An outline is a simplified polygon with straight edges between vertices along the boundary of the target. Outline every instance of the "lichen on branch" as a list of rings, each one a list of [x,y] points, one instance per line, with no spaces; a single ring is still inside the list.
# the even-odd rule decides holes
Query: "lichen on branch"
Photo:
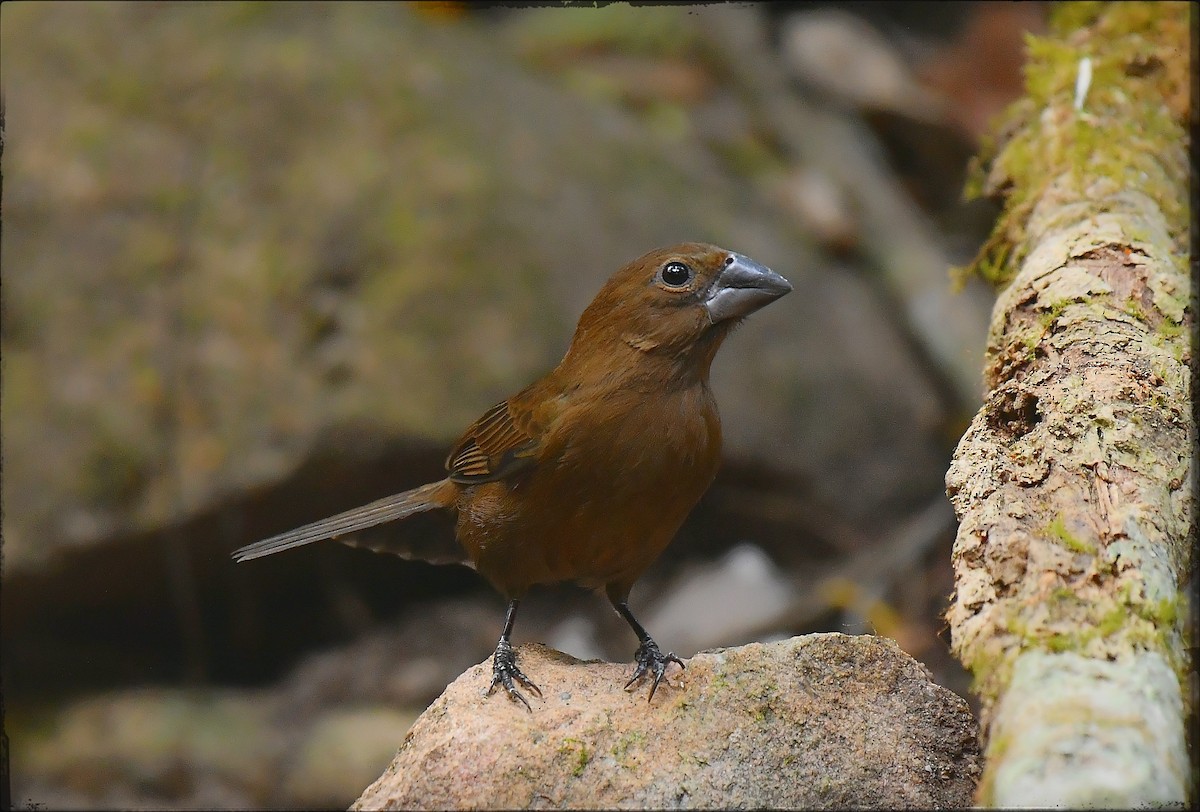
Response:
[[[989,755],[980,800],[989,805],[1173,802],[1186,800],[1187,763],[1183,732],[1188,667],[1182,586],[1191,567],[1195,430],[1190,409],[1193,302],[1188,270],[1187,121],[1188,4],[1062,4],[1051,37],[1030,39],[1026,98],[1014,106],[976,177],[976,191],[1005,196],[1005,209],[975,268],[1002,288],[993,313],[984,376],[989,395],[956,450],[946,486],[960,522],[953,555],[957,588],[947,615],[957,656],[974,672]],[[1046,693],[1054,683],[1054,713],[1047,713]]]

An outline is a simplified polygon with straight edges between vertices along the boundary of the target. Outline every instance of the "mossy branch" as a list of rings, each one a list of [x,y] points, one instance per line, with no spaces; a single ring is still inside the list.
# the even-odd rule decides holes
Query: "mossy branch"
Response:
[[[1000,288],[1009,283],[1020,267],[1032,242],[1026,228],[1035,203],[1068,175],[1075,185],[1103,180],[1110,189],[1126,183],[1152,196],[1162,209],[1177,247],[1186,247],[1188,217],[1187,196],[1178,192],[1189,176],[1182,130],[1189,117],[1189,3],[1123,3],[1067,2],[1056,6],[1051,37],[1029,37],[1025,96],[1005,112],[974,162],[964,193],[967,198],[983,196],[1003,198],[1005,210],[971,268]],[[1081,90],[1081,70],[1091,75]],[[1179,149],[1160,148],[1174,139]]]
[[[975,267],[1003,288],[994,311],[984,377],[990,393],[956,451],[946,484],[960,522],[954,553],[956,593],[948,613],[955,652],[973,672],[982,703],[988,762],[978,799],[985,805],[1130,805],[1186,802],[1189,793],[1184,721],[1187,679],[1183,592],[1194,538],[1191,453],[1196,437],[1190,406],[1191,326],[1196,312],[1187,270],[1187,138],[1188,4],[1184,3],[1068,3],[1059,7],[1051,37],[1029,39],[1026,97],[1011,109],[973,184],[980,192],[1004,196],[1006,209]]]

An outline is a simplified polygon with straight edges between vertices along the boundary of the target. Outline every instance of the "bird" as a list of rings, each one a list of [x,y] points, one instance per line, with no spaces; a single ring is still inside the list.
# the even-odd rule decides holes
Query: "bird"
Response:
[[[504,623],[493,657],[489,695],[501,685],[510,698],[532,710],[521,688],[541,698],[541,688],[519,668],[511,637],[519,604],[532,586],[569,581],[602,592],[638,638],[634,671],[624,689],[649,677],[651,701],[670,664],[685,665],[673,652],[665,654],[628,608],[631,586],[660,555],[714,479],[721,459],[721,422],[709,383],[711,362],[726,337],[745,317],[793,290],[787,278],[743,255],[710,244],[690,242],[653,250],[617,269],[582,313],[566,353],[555,368],[517,394],[492,406],[462,434],[445,459],[446,477],[242,547],[231,554],[239,563],[327,539],[437,563],[460,563],[474,568],[508,600]],[[362,543],[349,533],[435,509],[451,513],[456,521],[454,538],[414,547],[412,542],[394,539]]]

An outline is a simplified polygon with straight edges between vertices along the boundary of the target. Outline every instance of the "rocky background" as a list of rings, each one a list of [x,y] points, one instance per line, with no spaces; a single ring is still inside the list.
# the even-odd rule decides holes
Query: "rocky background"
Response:
[[[0,66],[4,79],[2,362],[3,499],[2,671],[14,804],[147,808],[348,806],[388,763],[412,721],[460,673],[492,652],[504,604],[472,571],[409,562],[328,543],[235,567],[227,553],[259,538],[440,476],[444,451],[466,423],[555,364],[583,307],[614,268],[652,247],[686,239],[708,240],[750,255],[789,277],[797,292],[754,317],[727,343],[713,370],[726,436],[725,467],[675,543],[633,591],[632,606],[663,647],[688,657],[703,649],[819,631],[887,635],[931,670],[935,682],[967,697],[969,687],[943,640],[954,521],[942,485],[952,447],[976,407],[989,292],[947,271],[972,259],[995,216],[989,202],[960,200],[968,160],[989,120],[1021,92],[1022,32],[1042,29],[1040,4],[778,4],[731,7],[481,8],[464,4],[4,4],[0,11]],[[543,589],[524,602],[515,641],[540,641],[577,657],[629,662],[636,642],[602,599],[568,586]],[[449,522],[426,515],[376,533],[451,533]]]

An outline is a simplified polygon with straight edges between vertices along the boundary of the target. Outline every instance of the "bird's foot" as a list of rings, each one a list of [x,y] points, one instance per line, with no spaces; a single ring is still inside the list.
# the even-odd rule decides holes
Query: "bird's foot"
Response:
[[[539,688],[517,667],[515,651],[507,640],[501,640],[496,649],[493,658],[493,676],[490,686],[484,695],[490,695],[499,684],[504,687],[511,699],[521,702],[531,712],[531,708],[525,697],[514,684],[514,679],[540,698],[542,694]]]
[[[652,639],[647,638],[639,647],[635,654],[636,670],[625,686],[626,690],[646,674],[653,674],[653,679],[647,701],[651,701],[657,688],[663,679],[668,664],[674,662],[684,669],[684,664],[675,654],[670,652],[664,655]]]

